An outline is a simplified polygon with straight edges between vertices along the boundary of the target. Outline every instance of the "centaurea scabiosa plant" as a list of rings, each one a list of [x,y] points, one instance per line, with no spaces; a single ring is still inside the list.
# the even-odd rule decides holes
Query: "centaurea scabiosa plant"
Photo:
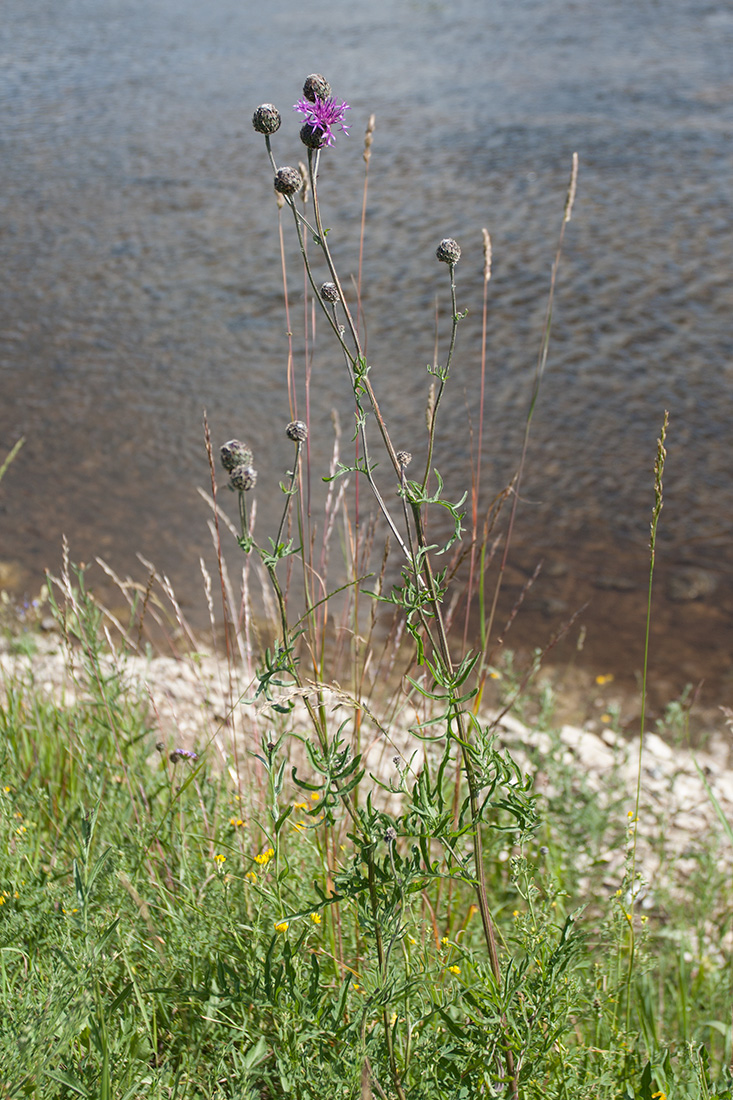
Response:
[[[407,763],[387,788],[406,802],[407,810],[394,818],[376,807],[370,795],[364,807],[358,803],[358,785],[365,771],[361,756],[346,747],[342,727],[331,737],[322,693],[308,691],[298,662],[296,638],[316,606],[306,591],[306,612],[291,629],[277,568],[281,560],[297,552],[305,559],[307,540],[298,498],[299,551],[283,539],[291,505],[299,495],[301,447],[307,437],[306,423],[294,420],[286,431],[296,445],[296,461],[283,490],[287,498],[277,537],[268,551],[256,545],[248,529],[244,494],[253,488],[247,467],[229,468],[237,448],[227,443],[221,457],[239,494],[243,550],[258,551],[270,577],[280,609],[281,638],[265,658],[258,689],[267,695],[286,682],[302,694],[316,737],[305,745],[313,777],[306,781],[293,772],[294,781],[317,793],[323,828],[334,830],[338,805],[346,811],[359,856],[348,873],[333,862],[334,834],[323,846],[328,869],[327,889],[318,891],[322,908],[333,913],[338,904],[352,903],[367,953],[373,952],[376,970],[372,994],[359,1017],[366,1070],[373,1088],[381,1097],[390,1092],[405,1100],[408,1080],[418,1071],[409,1065],[411,1042],[400,1048],[392,1004],[418,977],[394,966],[399,946],[404,944],[411,897],[433,888],[438,881],[459,879],[474,889],[489,966],[483,968],[479,1015],[491,1032],[485,1062],[503,1092],[518,1096],[521,1070],[531,1063],[528,1039],[513,1021],[515,987],[506,981],[487,890],[484,839],[487,827],[513,829],[521,837],[529,836],[534,820],[533,800],[515,763],[495,749],[492,728],[480,723],[471,708],[480,653],[453,656],[443,610],[449,570],[437,570],[434,560],[462,536],[462,503],[444,498],[442,480],[432,464],[440,406],[450,377],[459,323],[456,275],[462,249],[448,236],[437,245],[436,259],[448,269],[452,326],[445,363],[427,367],[433,378],[427,423],[426,461],[415,480],[406,475],[413,456],[392,440],[370,377],[370,365],[324,230],[317,183],[322,157],[334,148],[338,133],[349,133],[343,118],[349,105],[336,99],[324,76],[311,74],[294,109],[303,117],[300,138],[307,151],[307,167],[279,166],[271,143],[281,116],[270,103],[257,108],[252,119],[255,130],[264,135],[279,205],[290,208],[307,281],[340,349],[354,402],[358,450],[353,466],[338,465],[333,477],[352,475],[365,481],[402,557],[402,580],[382,599],[399,609],[416,648],[416,660],[426,673],[422,683],[408,678],[410,686],[431,702],[431,741],[441,745],[442,759],[435,775],[429,757],[416,777]],[[452,532],[444,546],[430,542],[428,519],[435,507],[450,518]],[[328,271],[327,281],[318,278],[307,245],[313,240]],[[392,477],[391,487],[376,477],[378,451],[386,453]],[[383,1061],[371,1044],[375,1021],[381,1021]],[[305,181],[309,185],[313,212],[297,201]],[[457,775],[451,796],[446,794],[446,768],[450,765]],[[343,957],[333,936],[333,953],[345,970],[354,969]],[[277,769],[270,749],[259,758],[266,769]],[[411,856],[400,854],[400,841],[411,847]],[[435,847],[443,850],[443,863],[434,861]],[[398,509],[390,502],[395,493],[402,504]],[[272,813],[277,827],[281,827],[282,815]]]

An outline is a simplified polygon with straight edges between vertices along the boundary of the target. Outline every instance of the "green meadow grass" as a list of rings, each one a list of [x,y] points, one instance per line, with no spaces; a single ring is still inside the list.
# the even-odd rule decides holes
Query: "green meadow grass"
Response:
[[[367,775],[360,780],[373,860],[369,863],[364,839],[314,766],[303,772],[306,787],[294,782],[287,758],[303,754],[286,715],[259,751],[263,782],[253,780],[241,796],[211,750],[174,763],[158,749],[150,705],[138,686],[105,662],[94,599],[85,592],[75,642],[83,658],[69,705],[50,701],[29,675],[5,680],[0,697],[2,760],[0,875],[0,1080],[6,1097],[189,1098],[364,1096],[377,1080],[389,1097],[392,1059],[409,1097],[477,1097],[509,1094],[498,1068],[507,1045],[514,1053],[522,1096],[722,1097],[731,1095],[730,955],[711,953],[709,917],[729,926],[730,882],[721,882],[715,854],[725,835],[701,839],[687,895],[656,882],[654,908],[628,920],[628,879],[609,889],[598,853],[628,846],[628,800],[620,783],[596,793],[566,764],[546,696],[542,712],[552,747],[530,763],[529,776],[541,767],[550,796],[526,790],[525,822],[500,807],[482,826],[488,886],[504,978],[498,989],[488,966],[462,838],[453,835],[451,855],[426,838],[419,817],[452,805],[455,769],[432,770],[431,810],[408,782],[400,811],[388,813],[365,798],[375,785]],[[519,791],[527,782],[496,749],[502,780]],[[390,952],[381,969],[374,949],[377,925]],[[392,1050],[382,1029],[386,1005]]]

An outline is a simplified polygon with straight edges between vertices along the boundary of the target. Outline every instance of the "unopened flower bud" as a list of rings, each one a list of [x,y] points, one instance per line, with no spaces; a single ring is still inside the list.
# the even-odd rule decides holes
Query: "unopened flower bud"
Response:
[[[303,144],[312,149],[319,149],[326,145],[328,140],[328,132],[320,128],[309,123],[305,123],[301,128],[300,133],[300,138]]]
[[[331,86],[321,74],[311,74],[306,79],[303,86],[303,94],[305,98],[311,102],[315,102],[316,98],[323,100],[327,99],[331,97]]]
[[[286,430],[286,434],[292,441],[303,442],[307,439],[308,433],[307,425],[302,420],[295,420],[287,425]]]
[[[336,284],[332,282],[324,282],[320,288],[320,296],[324,301],[332,303],[339,301],[339,293]]]
[[[273,104],[268,103],[258,106],[253,115],[252,121],[254,129],[259,133],[267,135],[275,133],[280,127],[281,123],[281,117],[279,112]]]
[[[411,463],[412,459],[412,455],[410,452],[403,450],[396,452],[396,458],[398,462],[401,467],[406,467]]]
[[[220,455],[222,466],[229,472],[239,466],[250,466],[253,460],[253,454],[251,448],[246,444],[238,440],[231,440],[220,447]]]
[[[302,187],[302,178],[298,170],[288,166],[279,169],[274,179],[274,188],[279,194],[290,196],[296,193]]]
[[[455,240],[450,238],[445,238],[440,243],[436,251],[436,256],[439,261],[453,265],[457,263],[461,255],[461,248]]]
[[[230,473],[230,483],[235,490],[242,491],[249,491],[255,487],[257,479],[257,470],[251,466],[240,465],[233,469]]]

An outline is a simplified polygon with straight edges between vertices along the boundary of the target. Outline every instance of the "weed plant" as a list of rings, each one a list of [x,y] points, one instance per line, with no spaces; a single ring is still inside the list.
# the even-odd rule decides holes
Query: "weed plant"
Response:
[[[0,876],[0,1079],[6,1097],[154,1098],[456,1100],[483,1097],[730,1097],[730,956],[705,965],[688,900],[670,896],[665,914],[639,915],[635,841],[638,805],[629,824],[622,788],[597,792],[570,775],[558,739],[513,755],[498,737],[500,715],[526,700],[530,677],[520,674],[498,711],[488,718],[483,696],[491,679],[512,672],[502,660],[497,611],[533,413],[547,361],[552,303],[564,232],[572,211],[577,174],[574,160],[517,476],[480,514],[485,354],[482,362],[479,433],[470,490],[460,501],[448,499],[432,457],[460,323],[457,242],[445,237],[436,249],[445,273],[450,322],[445,358],[428,366],[426,438],[414,457],[393,440],[379,405],[362,336],[361,279],[364,215],[353,291],[333,262],[317,186],[347,115],[322,76],[312,75],[297,106],[307,164],[279,166],[273,145],[282,121],[275,107],[264,103],[253,114],[274,174],[288,310],[285,222],[291,219],[305,274],[304,324],[310,346],[317,310],[332,336],[355,404],[353,455],[343,462],[338,431],[319,527],[309,508],[310,372],[297,376],[292,345],[286,362],[293,464],[282,481],[283,510],[275,535],[261,539],[255,524],[257,472],[251,448],[239,439],[223,444],[221,458],[237,503],[237,526],[221,504],[210,439],[212,522],[226,627],[226,716],[194,748],[156,729],[155,709],[130,670],[127,652],[144,652],[145,618],[160,615],[154,581],[186,629],[170,585],[151,568],[147,586],[119,582],[130,601],[130,621],[112,646],[108,617],[89,591],[84,570],[66,563],[49,597],[66,643],[72,690],[65,700],[50,700],[28,676],[6,679],[0,711],[2,764]],[[244,554],[241,591],[236,598],[220,536],[230,531]],[[599,855],[610,846],[623,851],[625,870],[609,885]],[[328,587],[330,547],[340,539],[345,577]],[[699,900],[714,879],[714,861],[700,860]],[[469,610],[479,607],[479,645],[469,647]],[[492,253],[485,233],[484,332]],[[366,131],[364,212],[374,125]],[[539,769],[549,781],[546,795],[532,785]],[[203,567],[214,625],[213,584]],[[655,524],[662,506],[659,469]],[[381,632],[382,608],[393,616]],[[389,554],[400,559],[395,581]],[[550,727],[548,698],[540,709]]]

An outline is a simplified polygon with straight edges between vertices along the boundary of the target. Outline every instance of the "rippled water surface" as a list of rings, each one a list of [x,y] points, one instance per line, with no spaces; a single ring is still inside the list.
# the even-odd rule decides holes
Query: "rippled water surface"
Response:
[[[20,434],[28,440],[0,488],[0,560],[8,583],[30,593],[67,534],[77,560],[100,553],[121,571],[132,570],[139,549],[170,574],[196,616],[198,554],[210,555],[205,508],[195,490],[209,479],[200,423],[206,407],[215,442],[245,434],[258,452],[260,525],[272,523],[289,454],[283,436],[287,347],[271,172],[249,117],[259,101],[275,101],[287,117],[273,144],[281,163],[303,158],[291,107],[307,72],[322,71],[351,106],[352,133],[322,157],[321,193],[333,248],[345,275],[356,271],[362,180],[361,139],[368,115],[376,114],[363,279],[372,377],[399,445],[424,453],[425,364],[433,358],[435,299],[446,290],[433,250],[445,234],[462,241],[458,304],[467,309],[436,458],[452,492],[462,488],[477,410],[482,274],[481,228],[490,230],[495,254],[490,297],[485,488],[501,488],[516,467],[572,152],[580,155],[580,182],[558,281],[549,364],[536,417],[516,534],[517,574],[546,558],[542,614],[572,610],[589,592],[596,602],[596,661],[622,659],[624,625],[641,614],[655,444],[665,407],[671,414],[661,545],[660,623],[685,677],[711,672],[730,689],[733,492],[730,445],[733,380],[732,242],[733,12],[728,5],[688,0],[610,0],[602,5],[564,0],[372,0],[371,4],[232,0],[6,0],[0,32],[2,133],[0,139],[0,441],[3,455]],[[348,393],[338,357],[322,332],[313,349],[311,413],[315,470],[328,460],[333,405],[349,423]],[[295,351],[302,363],[301,280],[290,244]],[[697,600],[666,602],[676,583],[703,576]]]

